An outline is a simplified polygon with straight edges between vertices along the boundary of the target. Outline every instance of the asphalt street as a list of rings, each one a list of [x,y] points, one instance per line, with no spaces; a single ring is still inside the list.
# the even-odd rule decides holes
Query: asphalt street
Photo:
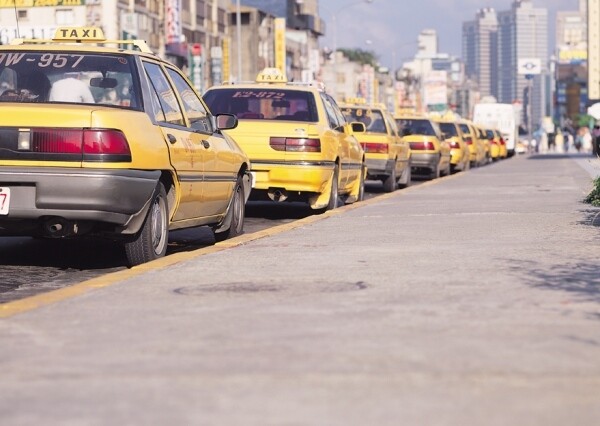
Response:
[[[599,171],[598,160],[582,156],[522,156],[385,195],[365,202],[195,251],[175,254],[164,259],[30,299],[0,306],[0,410],[3,424],[12,425],[444,425],[600,425],[600,218],[600,209],[582,203]]]

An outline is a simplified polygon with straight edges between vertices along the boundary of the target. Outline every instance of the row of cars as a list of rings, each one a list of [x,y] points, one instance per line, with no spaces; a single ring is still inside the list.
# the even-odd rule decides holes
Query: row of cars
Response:
[[[142,41],[126,41],[131,49],[122,49],[123,41],[106,40],[100,28],[58,28],[53,40],[18,40],[0,48],[0,236],[30,236],[46,238],[105,237],[123,245],[128,264],[132,266],[165,256],[169,230],[201,226],[212,227],[216,241],[242,234],[247,199],[304,201],[318,213],[364,199],[365,180],[380,180],[386,192],[410,185],[413,172],[426,172],[432,178],[483,163],[494,156],[492,138],[486,138],[486,132],[467,123],[439,122],[423,117],[393,117],[384,107],[352,101],[340,105],[318,85],[288,83],[279,71],[267,68],[255,81],[212,87],[201,97],[178,68],[154,55]],[[56,95],[62,87],[63,98]]]

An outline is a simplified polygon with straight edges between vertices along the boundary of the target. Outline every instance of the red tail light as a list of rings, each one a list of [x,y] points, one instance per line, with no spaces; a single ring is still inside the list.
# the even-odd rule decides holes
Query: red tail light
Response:
[[[459,143],[455,141],[449,141],[450,148],[452,149],[459,148]]]
[[[473,141],[472,138],[465,138],[465,143],[468,145],[472,145]]]
[[[409,144],[411,149],[416,150],[435,150],[435,144],[432,142],[410,142]]]
[[[109,129],[52,129],[40,128],[31,130],[31,143],[30,152],[52,155],[54,160],[75,161],[118,162],[131,162],[131,154],[129,145],[125,136],[121,131]]]
[[[274,137],[270,137],[270,147],[277,151],[298,152],[321,152],[321,145],[319,139],[307,138],[292,138]]]
[[[500,139],[500,145],[504,146],[505,144],[505,143],[504,139]]]
[[[365,152],[366,153],[370,153],[387,154],[389,151],[389,145],[385,143],[378,143],[364,142],[360,144]]]

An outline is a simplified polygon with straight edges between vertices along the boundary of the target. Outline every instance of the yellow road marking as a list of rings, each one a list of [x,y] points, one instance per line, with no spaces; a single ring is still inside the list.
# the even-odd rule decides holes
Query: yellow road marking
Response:
[[[206,247],[197,250],[185,252],[180,252],[128,269],[115,272],[88,280],[77,284],[10,302],[0,304],[0,318],[6,318],[29,311],[56,303],[81,295],[88,293],[96,289],[109,287],[123,281],[140,275],[148,271],[160,269],[202,256],[218,252],[245,244],[249,242],[297,228],[301,226],[319,221],[344,212],[372,204],[411,192],[416,189],[436,183],[442,179],[435,179],[423,183],[418,186],[412,186],[363,201],[344,206],[318,215],[311,216],[250,234],[246,234]]]

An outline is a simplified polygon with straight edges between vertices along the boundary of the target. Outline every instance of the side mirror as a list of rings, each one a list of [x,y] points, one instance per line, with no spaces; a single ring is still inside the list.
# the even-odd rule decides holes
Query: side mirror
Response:
[[[366,132],[366,128],[363,122],[351,122],[351,128],[354,133],[362,133]]]
[[[216,114],[216,126],[218,130],[225,130],[232,129],[236,128],[238,124],[238,120],[236,116],[232,114]]]

